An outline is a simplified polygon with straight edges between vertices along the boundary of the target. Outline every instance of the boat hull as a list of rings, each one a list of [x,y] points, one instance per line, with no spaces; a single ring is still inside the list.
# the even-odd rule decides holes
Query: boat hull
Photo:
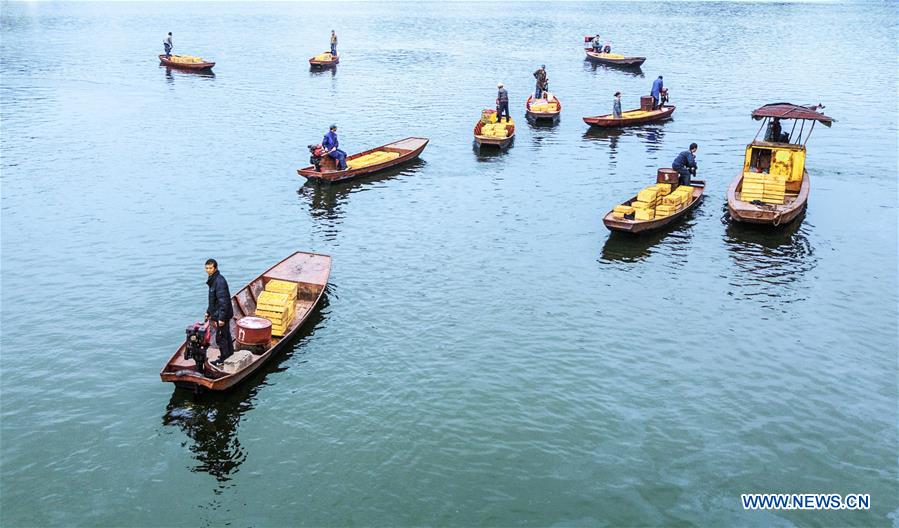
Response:
[[[611,210],[606,214],[603,219],[604,224],[610,231],[637,234],[649,233],[658,231],[683,218],[700,204],[704,196],[705,182],[701,180],[695,180],[690,183],[694,188],[691,203],[686,207],[680,211],[670,216],[656,220],[639,221],[613,218]],[[624,203],[629,204],[637,199],[635,197]]]
[[[310,66],[314,68],[324,68],[334,66],[338,64],[340,59],[340,54],[338,53],[336,57],[329,61],[317,60],[313,58],[310,58],[309,61]]]
[[[615,128],[639,125],[658,122],[669,119],[674,112],[676,108],[675,106],[665,106],[659,110],[650,111],[647,115],[631,118],[626,117],[616,118],[610,114],[583,118],[584,122],[592,127],[605,128]],[[628,110],[625,114],[636,110]]]
[[[185,70],[197,71],[210,70],[215,66],[216,62],[187,63],[179,63],[167,59],[165,55],[159,55],[158,57],[161,63],[162,64],[168,67]]]
[[[384,145],[355,154],[346,158],[350,160],[380,150],[388,150],[401,153],[399,157],[385,162],[355,169],[337,170],[328,170],[316,171],[314,166],[308,166],[297,170],[299,175],[311,181],[326,182],[340,182],[375,173],[400,165],[418,158],[429,142],[427,138],[408,137],[402,140]]]
[[[558,105],[558,110],[554,112],[534,112],[530,110],[531,105],[534,100],[533,94],[527,98],[526,104],[526,118],[530,121],[555,122],[559,119],[562,108],[562,105],[558,98],[553,97],[553,101]]]
[[[585,48],[586,58],[592,62],[613,66],[626,67],[640,67],[645,61],[647,57],[640,57],[636,56],[619,58],[612,58],[605,56],[608,54],[601,53],[597,53],[587,48],[586,50]]]
[[[788,203],[781,205],[776,204],[772,205],[767,204],[761,206],[740,200],[738,195],[741,191],[743,176],[741,172],[731,183],[727,192],[728,211],[731,219],[737,222],[777,227],[788,224],[794,220],[806,209],[810,188],[810,183],[807,171],[803,171],[803,177],[798,194]]]

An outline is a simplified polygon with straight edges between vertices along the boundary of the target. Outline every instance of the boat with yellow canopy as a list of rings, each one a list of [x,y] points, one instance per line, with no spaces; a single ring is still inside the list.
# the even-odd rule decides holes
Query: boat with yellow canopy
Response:
[[[752,119],[763,121],[754,139],[746,148],[742,171],[731,183],[727,192],[728,209],[731,219],[738,222],[776,226],[786,224],[797,218],[806,209],[810,188],[809,177],[806,167],[806,144],[816,123],[830,127],[835,120],[820,112],[822,105],[804,106],[787,103],[772,103],[752,111]],[[782,131],[780,123],[783,119],[795,121],[789,133]],[[764,128],[767,132],[760,142],[758,136]],[[808,132],[803,131],[807,122],[811,122]]]

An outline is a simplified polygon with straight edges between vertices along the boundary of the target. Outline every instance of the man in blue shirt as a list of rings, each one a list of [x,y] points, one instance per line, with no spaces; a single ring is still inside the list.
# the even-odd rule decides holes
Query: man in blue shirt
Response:
[[[338,148],[339,144],[336,132],[338,127],[335,123],[330,126],[329,132],[323,137],[322,146],[325,152],[330,157],[337,160],[337,166],[338,170],[344,170],[347,168],[346,161],[346,153]]]
[[[654,99],[653,108],[654,110],[659,108],[661,92],[663,88],[663,77],[660,75],[653,83],[651,91],[651,95]]]
[[[695,159],[695,155],[699,146],[695,143],[691,143],[688,151],[681,152],[675,159],[672,164],[672,168],[679,173],[679,185],[691,185],[691,176],[695,176],[697,168],[697,164]]]
[[[622,118],[621,103],[620,96],[621,96],[620,92],[616,92],[614,95],[613,110],[613,118]]]

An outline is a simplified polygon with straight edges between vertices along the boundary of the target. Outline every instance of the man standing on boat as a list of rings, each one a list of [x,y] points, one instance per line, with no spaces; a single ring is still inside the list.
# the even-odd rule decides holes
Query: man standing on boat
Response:
[[[331,31],[330,44],[330,52],[332,56],[336,56],[337,54],[337,44],[338,42],[336,34],[334,30]]]
[[[337,166],[338,170],[344,170],[347,168],[346,161],[346,153],[338,148],[339,144],[336,132],[337,132],[337,124],[331,124],[329,131],[324,137],[322,142],[322,146],[328,156],[337,161]]]
[[[661,93],[663,89],[663,77],[660,75],[653,83],[651,91],[651,95],[654,99],[653,106],[653,110],[658,109],[660,105],[660,101]]]
[[[697,165],[695,155],[699,146],[695,143],[691,143],[688,151],[684,151],[679,154],[672,163],[672,168],[679,173],[678,181],[680,185],[691,185],[691,176],[696,176]]]
[[[613,118],[622,118],[621,105],[621,101],[620,99],[621,93],[617,91],[614,95],[613,110]]]
[[[548,87],[548,83],[545,65],[541,65],[541,67],[537,70],[533,74],[536,79],[535,99],[539,99],[546,96],[546,91]]]
[[[222,365],[226,359],[233,354],[233,343],[230,328],[230,322],[234,315],[228,283],[218,270],[218,265],[216,259],[208,259],[205,264],[205,269],[208,276],[207,284],[209,289],[208,296],[208,306],[206,314],[206,320],[211,322],[216,331],[216,343],[220,351],[219,358],[211,364],[218,366]]]
[[[171,51],[173,47],[172,40],[172,32],[168,32],[167,36],[164,40],[164,49],[166,58],[171,58]]]
[[[496,103],[497,109],[497,122],[501,122],[502,116],[504,111],[506,117],[506,121],[510,122],[509,105],[509,100],[507,91],[505,90],[502,82],[497,84],[498,92]]]

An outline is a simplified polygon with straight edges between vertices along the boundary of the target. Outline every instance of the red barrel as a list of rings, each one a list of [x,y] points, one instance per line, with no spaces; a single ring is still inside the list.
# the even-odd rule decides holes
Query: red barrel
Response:
[[[674,169],[668,168],[659,168],[657,171],[657,183],[667,183],[672,185],[672,189],[677,187],[679,183],[678,177],[678,173]]]
[[[236,339],[240,344],[249,345],[268,345],[272,338],[272,323],[267,319],[253,316],[240,319],[237,323],[237,334]]]

